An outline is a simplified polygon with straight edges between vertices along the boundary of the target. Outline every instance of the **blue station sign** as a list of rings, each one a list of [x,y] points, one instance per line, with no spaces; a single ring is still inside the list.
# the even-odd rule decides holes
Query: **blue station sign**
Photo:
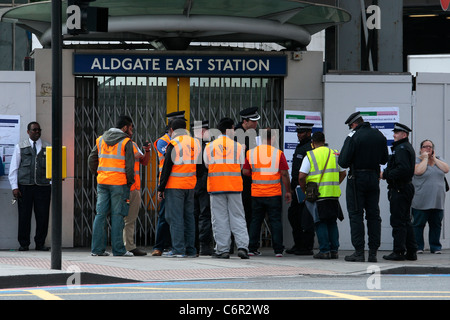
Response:
[[[266,55],[262,54],[211,55],[163,54],[96,54],[74,53],[74,60],[73,71],[74,75],[100,75],[171,76],[258,76],[262,77],[275,76],[287,76],[287,56],[283,54],[270,54]]]

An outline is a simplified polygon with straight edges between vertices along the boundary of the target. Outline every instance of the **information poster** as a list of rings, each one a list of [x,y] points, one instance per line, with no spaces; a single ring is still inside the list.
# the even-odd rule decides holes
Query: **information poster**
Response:
[[[289,172],[291,172],[293,156],[296,148],[299,142],[298,140],[296,128],[297,128],[296,123],[314,123],[313,132],[318,131],[323,131],[322,118],[320,112],[301,111],[285,110],[284,119],[284,147],[283,151],[289,166]]]
[[[360,111],[363,118],[365,122],[370,122],[371,126],[379,130],[386,137],[388,146],[392,146],[393,141],[393,132],[394,124],[399,121],[399,107],[362,107],[360,108],[356,108],[356,111]]]
[[[0,115],[0,156],[2,160],[5,170],[5,175],[0,177],[0,188],[10,188],[8,177],[11,160],[15,145],[19,143],[20,137],[20,115]]]

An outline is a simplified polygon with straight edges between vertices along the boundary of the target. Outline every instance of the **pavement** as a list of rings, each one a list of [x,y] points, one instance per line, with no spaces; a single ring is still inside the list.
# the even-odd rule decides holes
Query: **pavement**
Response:
[[[275,257],[271,248],[262,248],[262,256],[254,256],[247,260],[231,255],[230,259],[219,259],[208,256],[202,256],[195,258],[172,258],[151,256],[151,248],[142,248],[149,254],[145,256],[125,257],[109,256],[105,257],[91,257],[89,248],[63,248],[61,255],[62,269],[52,269],[52,253],[32,250],[24,252],[13,250],[6,250],[0,251],[0,289],[11,288],[25,288],[42,286],[121,283],[210,280],[286,276],[357,276],[366,275],[376,272],[387,274],[450,274],[450,249],[442,251],[442,254],[432,254],[428,251],[418,255],[418,261],[385,261],[382,256],[391,253],[387,251],[378,251],[378,263],[362,262],[345,262],[344,256],[353,253],[349,251],[339,251],[339,259],[327,260],[315,259],[311,256],[301,256],[286,254],[282,257]]]

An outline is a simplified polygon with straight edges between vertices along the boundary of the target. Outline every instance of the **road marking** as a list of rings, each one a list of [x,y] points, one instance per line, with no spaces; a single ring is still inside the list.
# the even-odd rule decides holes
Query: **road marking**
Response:
[[[308,290],[311,292],[318,293],[322,294],[329,295],[340,298],[354,300],[372,300],[370,299],[365,297],[361,297],[359,296],[346,294],[333,291],[329,290]]]
[[[44,300],[63,300],[63,299],[44,290],[27,290],[27,291],[36,296]]]

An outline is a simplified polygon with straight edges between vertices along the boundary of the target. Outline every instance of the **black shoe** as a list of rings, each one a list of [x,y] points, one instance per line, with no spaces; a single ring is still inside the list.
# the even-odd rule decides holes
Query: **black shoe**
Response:
[[[297,250],[295,253],[295,255],[300,255],[304,256],[308,255],[312,255],[314,254],[312,250],[308,250],[304,249],[306,250]]]
[[[290,249],[286,249],[285,252],[288,254],[296,254],[296,253],[298,250],[295,246]]]
[[[417,259],[417,255],[416,251],[410,252],[412,251],[407,251],[406,255],[405,256],[406,260],[412,261],[416,261]]]
[[[373,251],[371,250],[369,251],[368,262],[375,262],[376,264],[377,260],[377,251]]]
[[[44,246],[36,246],[35,250],[38,251],[49,251],[50,249],[50,247]]]
[[[347,256],[346,255],[344,260],[350,262],[365,262],[365,259],[364,252],[360,252],[356,251],[352,254],[353,255]]]
[[[338,259],[338,252],[336,251],[331,251],[330,254],[330,258],[333,259]]]
[[[239,250],[238,248],[238,253],[237,253],[240,258],[243,259],[249,259],[249,256],[247,250],[245,249],[240,248]]]
[[[383,259],[387,260],[396,261],[402,261],[406,260],[405,254],[401,253],[392,252],[391,254],[383,256]]]
[[[19,251],[29,251],[29,247],[27,246],[20,246],[18,250]]]
[[[324,252],[320,252],[318,253],[313,255],[313,258],[318,259],[330,259],[331,257],[330,258],[330,254],[329,252],[323,253]]]
[[[144,251],[140,249],[136,248],[132,250],[130,250],[131,254],[132,252],[134,256],[143,256],[147,255],[147,252]]]
[[[231,258],[230,257],[229,253],[227,252],[225,252],[221,254],[213,253],[211,256],[212,258],[227,259]]]

